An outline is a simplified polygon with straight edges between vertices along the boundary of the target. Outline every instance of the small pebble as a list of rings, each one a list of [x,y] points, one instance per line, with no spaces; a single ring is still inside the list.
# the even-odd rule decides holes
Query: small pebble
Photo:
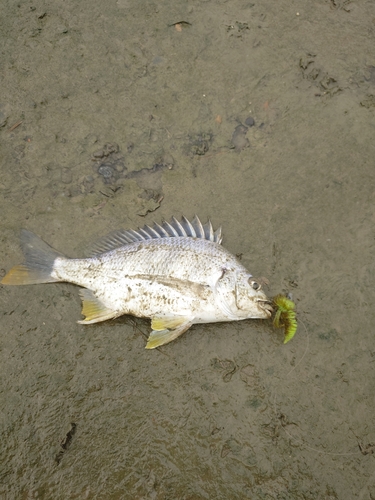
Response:
[[[249,127],[251,127],[255,125],[255,121],[250,115],[247,119],[246,117],[245,124]]]
[[[98,169],[98,173],[103,177],[105,181],[108,181],[113,177],[114,173],[113,169],[111,166],[103,164]]]

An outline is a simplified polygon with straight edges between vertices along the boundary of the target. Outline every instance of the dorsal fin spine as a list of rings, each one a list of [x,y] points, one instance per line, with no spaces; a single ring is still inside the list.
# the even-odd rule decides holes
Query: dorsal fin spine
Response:
[[[136,230],[121,230],[113,232],[92,245],[87,252],[88,256],[93,256],[110,251],[129,244],[141,241],[146,241],[152,239],[179,237],[190,237],[204,239],[220,244],[222,239],[221,232],[221,227],[214,232],[210,219],[204,226],[196,215],[191,223],[185,216],[179,222],[174,216],[170,222],[164,221],[161,225],[155,222],[152,227],[146,225]]]
[[[166,229],[168,233],[169,230],[169,236],[179,237],[179,233],[176,230],[169,222],[165,221],[164,220],[163,225]]]
[[[214,233],[214,241],[220,244],[222,240],[221,229],[221,227],[217,229]]]
[[[145,239],[139,232],[132,229],[131,228],[128,232],[134,239],[134,241],[143,240]]]
[[[182,217],[183,222],[185,223],[187,227],[190,234],[187,235],[193,237],[197,237],[196,232],[193,226],[190,222],[186,217]]]
[[[149,233],[145,228],[139,228],[137,232],[143,236],[145,240],[149,239],[152,239],[152,237]]]
[[[200,238],[206,238],[205,232],[202,224],[199,218],[195,214],[193,221],[193,223],[197,233],[197,237]]]
[[[157,223],[154,223],[154,226],[159,234],[160,237],[166,237],[170,236],[167,232],[162,226]]]
[[[152,238],[156,238],[160,237],[160,236],[155,229],[151,228],[150,226],[146,225],[145,228],[146,228],[148,233]]]
[[[184,237],[188,236],[184,228],[180,222],[174,217],[172,217],[172,219],[174,226],[178,229],[179,235]]]

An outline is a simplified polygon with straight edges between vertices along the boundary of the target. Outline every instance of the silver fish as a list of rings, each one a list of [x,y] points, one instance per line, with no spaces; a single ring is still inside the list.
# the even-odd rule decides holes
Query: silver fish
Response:
[[[192,324],[241,320],[249,318],[270,318],[272,311],[271,303],[261,289],[261,285],[234,256],[221,246],[221,228],[214,231],[210,221],[203,225],[197,216],[191,222],[184,217],[179,221],[173,217],[171,221],[144,227],[137,230],[122,230],[116,231],[103,238],[91,247],[89,258],[77,259],[68,258],[55,250],[30,231],[22,230],[21,243],[25,258],[24,264],[13,267],[0,282],[6,285],[15,285],[54,282],[70,282],[85,288],[79,291],[82,301],[82,313],[85,318],[77,323],[90,324],[127,314],[151,319],[152,330],[145,348],[151,349],[170,342],[186,331]]]

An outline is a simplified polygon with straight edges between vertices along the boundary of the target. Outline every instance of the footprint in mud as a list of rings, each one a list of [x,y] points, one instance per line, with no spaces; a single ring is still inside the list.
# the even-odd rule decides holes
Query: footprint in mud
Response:
[[[147,215],[147,213],[155,211],[160,205],[164,197],[163,190],[162,177],[163,171],[173,169],[174,165],[174,161],[173,156],[167,153],[162,153],[154,162],[152,167],[130,172],[124,177],[127,179],[134,179],[139,187],[139,188],[143,190],[139,197],[144,200],[143,204],[143,208],[137,211],[138,215],[143,216]]]
[[[351,5],[351,0],[330,0],[330,4],[332,9],[337,10],[343,10],[347,12],[350,12],[351,10],[350,3]]]
[[[245,119],[244,124],[240,123],[235,129],[232,135],[231,142],[232,145],[236,151],[240,151],[250,146],[250,142],[246,136],[249,128],[255,125],[255,120],[250,116]]]
[[[369,94],[365,97],[365,98],[360,101],[360,105],[368,109],[375,107],[375,95]]]
[[[229,34],[229,36],[234,36],[238,38],[242,38],[242,37],[245,33],[250,31],[250,29],[248,23],[246,23],[237,21],[232,24],[226,26],[226,30]]]
[[[336,79],[332,77],[326,72],[317,66],[315,60],[316,54],[308,53],[307,52],[306,56],[300,58],[299,64],[302,74],[303,79],[307,80],[315,84],[318,88],[321,93],[315,94],[318,96],[323,96],[327,95],[331,97],[336,94],[343,90],[339,85]]]
[[[368,109],[375,107],[375,66],[371,65],[367,65],[363,74],[362,80],[361,84],[362,84],[366,92],[366,96],[360,101],[360,105]]]
[[[105,184],[115,184],[118,179],[125,176],[127,169],[125,166],[124,157],[119,151],[119,146],[115,143],[106,143],[102,148],[94,153],[92,159],[95,162],[94,169],[101,178]]]
[[[231,143],[236,150],[240,151],[250,145],[248,138],[246,136],[248,129],[247,127],[241,124],[235,128],[235,129],[232,136]]]
[[[173,158],[171,155],[164,153],[157,157],[151,167],[140,169],[142,170],[129,171],[125,164],[125,157],[121,152],[117,143],[106,143],[103,148],[94,153],[91,160],[94,162],[94,170],[96,173],[102,180],[104,184],[115,184],[120,178],[131,179],[139,179],[143,178],[147,175],[156,173],[165,169],[172,169],[174,164]],[[129,145],[127,149],[129,153],[133,149],[133,145]]]
[[[101,149],[94,153],[92,157],[94,173],[94,178],[100,179],[104,185],[99,191],[105,196],[112,198],[116,192],[120,190],[122,185],[129,179],[134,179],[142,192],[137,196],[143,200],[142,206],[137,213],[142,216],[157,209],[160,205],[163,198],[162,179],[162,172],[165,170],[171,170],[174,165],[174,160],[172,156],[165,152],[156,157],[151,167],[146,167],[139,170],[130,170],[125,164],[125,157],[121,152],[117,143],[106,143]],[[133,149],[133,144],[129,144],[126,151],[130,154]]]
[[[230,382],[231,379],[234,374],[237,370],[238,368],[235,363],[231,360],[221,360],[218,358],[213,358],[211,361],[211,366],[215,369],[219,370],[223,372],[222,377],[224,382]]]
[[[189,137],[189,142],[186,148],[186,153],[189,155],[194,155],[203,156],[208,152],[214,136],[210,133],[205,133],[203,132]]]

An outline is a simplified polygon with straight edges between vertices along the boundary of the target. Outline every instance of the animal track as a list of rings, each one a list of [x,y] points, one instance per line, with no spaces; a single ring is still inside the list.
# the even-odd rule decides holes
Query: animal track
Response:
[[[336,79],[332,77],[326,72],[317,66],[315,59],[316,55],[309,53],[304,57],[300,57],[299,66],[301,70],[303,78],[308,80],[315,84],[321,92],[317,96],[329,95],[331,97],[336,94],[342,91],[342,89],[339,85]]]

